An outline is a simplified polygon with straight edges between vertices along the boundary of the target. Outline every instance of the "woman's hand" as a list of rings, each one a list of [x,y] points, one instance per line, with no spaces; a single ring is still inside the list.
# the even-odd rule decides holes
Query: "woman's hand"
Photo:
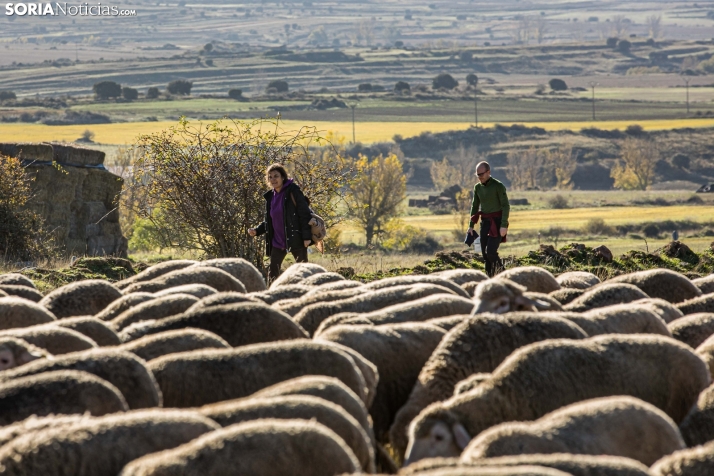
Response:
[[[306,248],[310,246],[312,242],[311,240],[304,240],[304,245]]]
[[[252,228],[251,227],[248,231],[248,234],[253,237],[254,237],[258,234],[257,233],[256,229]]]

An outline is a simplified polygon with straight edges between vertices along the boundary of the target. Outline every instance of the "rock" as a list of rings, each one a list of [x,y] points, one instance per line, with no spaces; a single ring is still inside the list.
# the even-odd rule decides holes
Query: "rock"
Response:
[[[127,241],[121,234],[118,211],[115,207],[115,200],[122,189],[123,179],[103,168],[104,152],[67,144],[51,143],[0,143],[0,153],[21,158],[31,180],[33,199],[28,206],[45,219],[48,228],[54,230],[60,244],[64,246],[68,254],[87,255],[106,255],[127,257]]]
[[[598,257],[607,263],[613,262],[613,256],[611,251],[604,245],[601,245],[593,249],[593,253]]]

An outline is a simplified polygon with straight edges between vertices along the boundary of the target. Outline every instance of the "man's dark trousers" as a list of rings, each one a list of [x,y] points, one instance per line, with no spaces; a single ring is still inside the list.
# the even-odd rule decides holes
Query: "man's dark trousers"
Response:
[[[482,255],[485,261],[486,272],[490,278],[503,269],[503,264],[497,252],[501,242],[500,229],[501,219],[492,218],[490,219],[482,219],[480,230],[480,234]],[[495,237],[487,236],[491,226],[491,220],[495,220],[499,236]]]

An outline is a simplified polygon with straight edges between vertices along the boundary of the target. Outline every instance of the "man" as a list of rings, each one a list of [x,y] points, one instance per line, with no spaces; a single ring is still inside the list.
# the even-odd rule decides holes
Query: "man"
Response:
[[[483,161],[477,164],[476,172],[479,182],[475,185],[471,210],[471,219],[468,234],[475,235],[474,225],[481,217],[481,226],[480,231],[482,255],[485,261],[487,274],[491,277],[504,268],[497,252],[501,242],[505,242],[508,228],[508,221],[510,209],[506,189],[503,183],[492,177],[490,173],[490,166],[487,162]]]

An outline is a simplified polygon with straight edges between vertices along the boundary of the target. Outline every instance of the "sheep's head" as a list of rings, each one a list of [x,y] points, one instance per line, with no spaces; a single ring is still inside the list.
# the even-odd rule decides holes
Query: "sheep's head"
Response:
[[[39,349],[28,344],[24,344],[16,339],[3,339],[0,343],[0,371],[7,370],[17,367],[41,358],[45,357],[44,353]]]
[[[436,409],[432,406],[425,410],[422,415],[412,422],[409,433],[409,443],[406,451],[404,467],[425,458],[444,457],[458,457],[471,439],[467,431],[454,414],[444,409]]]
[[[528,289],[510,280],[503,278],[496,278],[479,283],[474,293],[474,297],[475,305],[472,314],[476,314],[488,312],[499,314],[520,311],[535,311],[541,309],[547,309],[550,307],[549,303],[528,298],[524,294]]]

